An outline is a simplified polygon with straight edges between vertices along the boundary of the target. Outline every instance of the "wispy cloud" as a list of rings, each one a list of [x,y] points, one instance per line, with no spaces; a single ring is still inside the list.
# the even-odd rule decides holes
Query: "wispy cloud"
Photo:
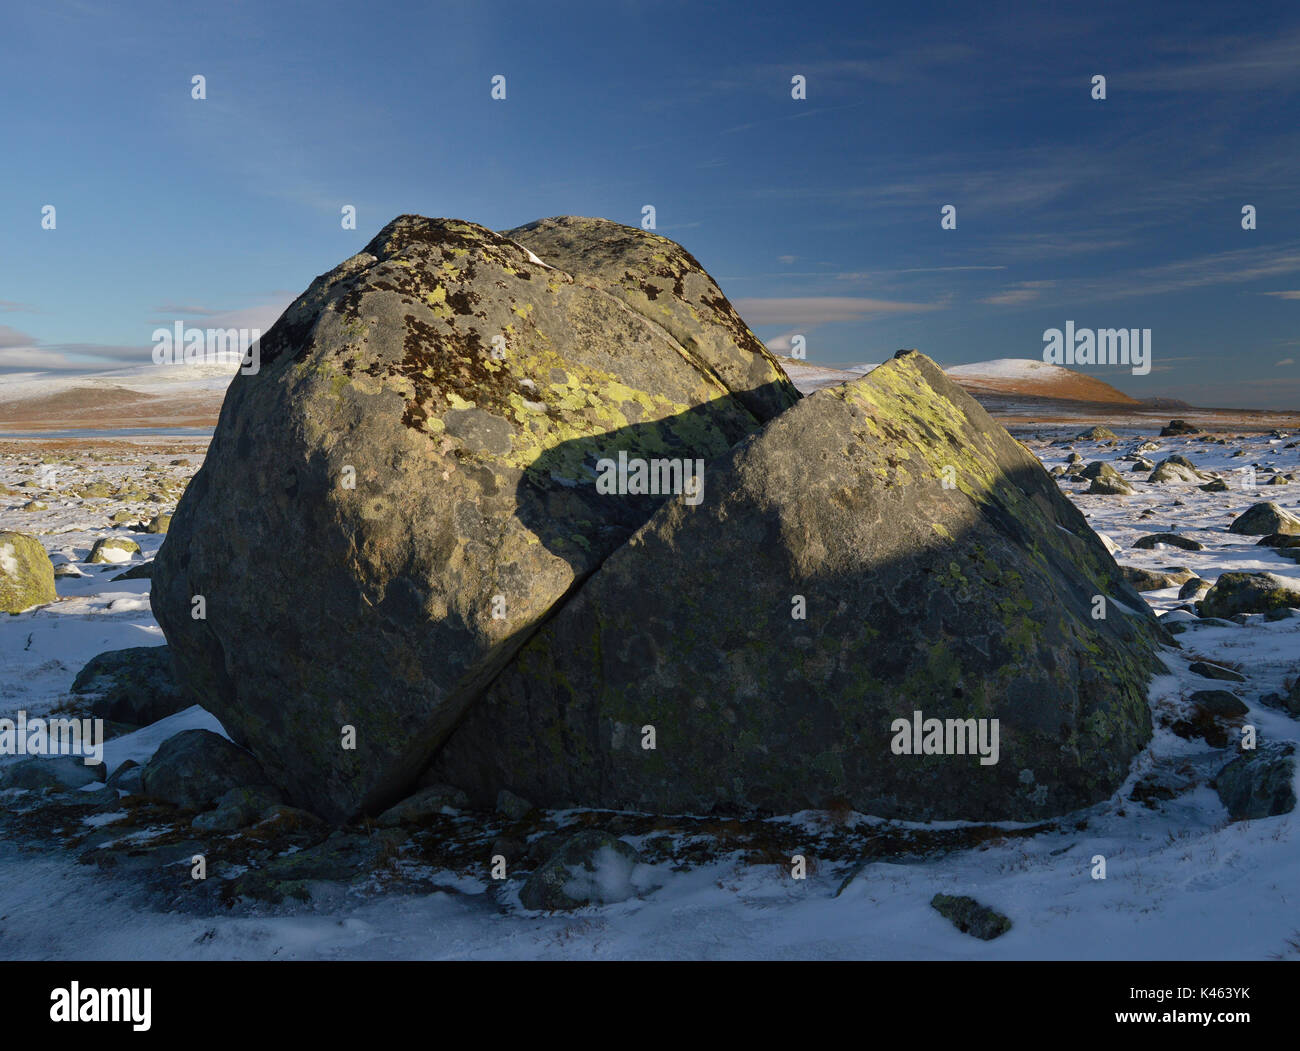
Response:
[[[0,349],[5,349],[17,346],[31,345],[34,341],[29,335],[11,327],[0,325]]]
[[[796,330],[790,330],[773,337],[765,341],[765,345],[769,351],[779,354],[789,354],[792,348],[792,339],[794,335],[799,334]]]
[[[221,312],[221,310],[191,305],[183,305],[168,303],[153,308],[156,314],[164,316],[186,317],[215,315]]]
[[[277,294],[275,298],[246,307],[229,309],[169,305],[172,309],[172,317],[152,318],[139,323],[140,341],[134,344],[67,343],[46,342],[25,332],[6,326],[0,326],[0,374],[19,372],[55,372],[69,374],[91,374],[130,366],[150,364],[152,357],[152,331],[159,327],[169,327],[178,320],[185,324],[200,318],[203,328],[255,329],[262,333],[268,331],[292,299],[292,295]]]
[[[908,302],[862,297],[794,297],[790,298],[743,298],[734,301],[734,305],[743,318],[750,324],[817,324],[841,321],[856,321],[893,315],[921,313],[945,309],[947,303],[930,303]]]
[[[242,308],[212,308],[189,306],[173,306],[169,311],[160,311],[160,316],[148,320],[150,331],[146,336],[150,336],[154,327],[171,325],[178,321],[186,322],[195,319],[202,319],[202,328],[233,328],[256,329],[263,333],[267,332],[294,298],[294,294],[277,294],[263,302]]]
[[[19,372],[42,372],[87,373],[148,363],[150,351],[149,347],[100,344],[44,344],[37,340],[18,345],[0,346],[0,374]]]
[[[1300,272],[1300,241],[1271,248],[1236,249],[1222,252],[1202,254],[1152,266],[1112,270],[1099,277],[1063,278],[1055,281],[1055,301],[1068,304],[1101,300],[1156,296],[1217,287],[1228,287]],[[1300,292],[1262,293],[1286,299],[1300,298]]]
[[[1243,37],[1210,40],[1197,44],[1198,50],[1190,54],[1163,61],[1148,69],[1114,78],[1125,90],[1148,91],[1257,91],[1274,84],[1295,87],[1296,70],[1300,67],[1300,33],[1292,32],[1277,38]]]
[[[1022,305],[1037,300],[1040,296],[1043,289],[1053,287],[1055,281],[1030,281],[1017,283],[1000,293],[985,298],[979,301],[989,305],[1007,306]]]

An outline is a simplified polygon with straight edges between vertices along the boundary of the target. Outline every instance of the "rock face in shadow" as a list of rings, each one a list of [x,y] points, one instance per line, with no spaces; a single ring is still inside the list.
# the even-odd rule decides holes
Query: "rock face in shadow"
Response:
[[[616,449],[635,457],[714,459],[798,397],[761,347],[742,343],[746,330],[695,261],[662,239],[609,224],[580,236],[600,264],[637,273],[646,251],[663,254],[682,289],[666,316],[629,305],[632,294],[537,262],[515,241],[469,222],[405,216],[388,225],[363,251],[314,281],[261,341],[260,370],[231,383],[206,461],[184,494],[154,564],[152,601],[184,686],[250,751],[293,802],[334,820],[380,811],[406,793],[453,726],[545,616],[663,503],[662,494],[602,495],[595,488],[597,460]],[[688,348],[676,337],[691,309],[700,315],[697,342]]]
[[[814,393],[706,467],[703,502],[672,499],[606,561],[514,657],[441,750],[428,776],[465,788],[481,802],[505,786],[544,806],[576,805],[668,812],[788,812],[843,803],[879,816],[912,819],[1033,819],[1096,803],[1116,788],[1151,732],[1146,690],[1163,632],[1084,519],[1032,456],[927,358],[908,351],[858,381]],[[984,764],[973,754],[899,754],[927,735],[929,720],[999,720],[998,762]]]

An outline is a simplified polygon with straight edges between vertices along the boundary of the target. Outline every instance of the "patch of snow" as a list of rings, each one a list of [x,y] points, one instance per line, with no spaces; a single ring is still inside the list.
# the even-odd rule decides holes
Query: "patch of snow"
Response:
[[[952,376],[970,378],[1041,379],[1056,375],[1069,376],[1072,370],[1033,359],[1006,358],[949,367],[943,371]]]
[[[573,900],[605,904],[621,902],[645,892],[656,885],[655,867],[635,862],[607,845],[598,850],[592,860],[595,867],[592,871],[580,866],[570,869],[570,879],[564,884],[563,893]]]
[[[82,819],[82,823],[91,827],[99,827],[117,822],[129,816],[128,811],[122,810],[109,813],[97,814],[90,815]]]
[[[104,761],[109,777],[126,760],[133,760],[143,766],[167,739],[186,730],[205,729],[229,738],[225,730],[216,718],[200,706],[195,705],[182,711],[132,733],[111,739],[104,744]]]

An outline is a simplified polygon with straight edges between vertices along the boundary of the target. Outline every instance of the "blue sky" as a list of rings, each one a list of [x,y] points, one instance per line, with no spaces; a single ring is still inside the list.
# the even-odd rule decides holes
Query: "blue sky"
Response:
[[[1061,326],[1151,328],[1154,367],[1148,376],[1097,368],[1094,373],[1136,396],[1176,396],[1200,405],[1300,408],[1300,6],[1290,3],[1077,4],[617,3],[108,3],[46,1],[0,14],[0,144],[0,373],[146,364],[153,328],[175,322],[268,327],[290,298],[404,212],[469,219],[499,230],[552,214],[585,214],[638,224],[644,204],[655,206],[658,232],[682,243],[710,270],[756,332],[777,349],[801,332],[813,363],[878,362],[900,347],[917,347],[947,366],[997,357],[1041,357],[1044,329]],[[957,207],[957,230],[940,229],[942,205]],[[357,231],[341,229],[340,208],[357,207]],[[1256,206],[1258,229],[1241,229],[1242,205]],[[1091,99],[1093,75],[1107,76],[1107,100]],[[793,75],[807,77],[807,100],[791,99]],[[507,77],[504,102],[489,97],[494,74]],[[41,229],[43,205],[57,207],[57,229]],[[191,99],[193,75],[206,76],[207,99]]]

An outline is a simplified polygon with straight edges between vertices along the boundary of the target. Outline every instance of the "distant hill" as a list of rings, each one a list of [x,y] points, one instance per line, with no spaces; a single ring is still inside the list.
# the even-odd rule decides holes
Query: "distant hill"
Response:
[[[238,368],[234,365],[198,364],[194,365],[150,365],[84,374],[60,373],[17,373],[0,376],[0,432],[6,429],[51,430],[66,428],[112,429],[121,427],[214,426],[226,389]]]
[[[988,361],[956,366],[946,369],[947,374],[974,396],[985,395],[1050,399],[1055,402],[1076,402],[1138,407],[1143,403],[1098,379],[1070,369],[1031,359],[997,359]]]

